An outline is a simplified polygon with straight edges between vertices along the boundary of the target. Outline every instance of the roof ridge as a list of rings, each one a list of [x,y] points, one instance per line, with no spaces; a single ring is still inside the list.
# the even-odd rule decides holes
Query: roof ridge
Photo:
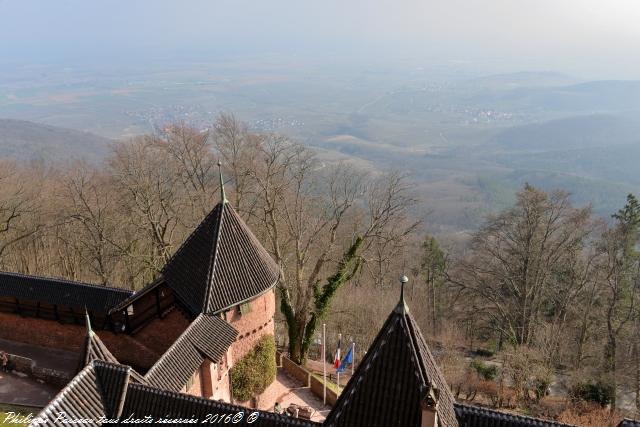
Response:
[[[210,409],[214,409],[231,412],[256,413],[259,415],[258,420],[282,421],[275,425],[308,426],[316,426],[321,427],[322,423],[312,421],[267,411],[255,408],[246,407],[231,403],[210,399],[204,397],[191,395],[175,391],[162,389],[150,385],[130,383],[129,388],[139,393],[144,393],[151,396],[156,396],[162,398],[168,398],[172,400],[174,404],[177,402],[186,402],[197,405],[202,405]],[[198,411],[198,406],[190,406],[188,411],[184,412]],[[176,404],[172,409],[182,410],[183,408]],[[256,424],[264,425],[258,421]],[[149,400],[147,396],[145,403]]]
[[[408,312],[403,313],[398,313],[402,319],[400,321],[404,330],[407,335],[412,355],[413,362],[417,365],[424,387],[428,388],[433,386],[432,381],[429,377],[426,366],[425,365],[420,354],[420,352],[416,345],[416,337],[414,336],[413,329],[411,326],[410,321],[407,320]],[[403,300],[402,304],[406,306]]]
[[[167,284],[175,294],[178,300],[184,304],[192,315],[196,315],[202,312],[206,299],[197,303],[195,307],[193,301],[180,290],[174,288],[175,284],[173,278],[174,274],[172,271],[176,270],[180,271],[180,259],[192,244],[197,244],[197,239],[201,237],[201,233],[207,233],[206,226],[216,219],[216,214],[221,218],[223,211],[223,203],[218,203],[213,208],[198,224],[192,231],[164,265],[161,271],[161,274]],[[209,264],[207,268],[205,280],[209,281],[212,274],[212,269],[211,264],[215,255],[211,252],[207,257]],[[209,285],[204,292],[203,300],[209,292]],[[218,233],[220,228],[215,229]],[[219,237],[215,236],[217,242]],[[211,247],[206,250],[212,250]]]
[[[142,296],[149,292],[156,287],[163,283],[162,277],[159,277],[146,284],[141,288],[137,291],[133,291],[131,295],[114,306],[110,308],[108,314],[111,314],[117,311],[122,310]]]
[[[55,276],[47,276],[33,275],[21,273],[4,271],[0,271],[0,276],[3,275],[29,279],[35,279],[47,281],[60,282],[67,284],[80,285],[85,287],[89,287],[97,289],[104,289],[128,293],[133,295],[133,291],[127,290],[127,289],[110,286],[72,280],[61,277]]]
[[[466,408],[473,411],[491,413],[499,414],[499,415],[512,417],[524,420],[529,420],[538,423],[542,422],[549,426],[568,427],[579,427],[572,424],[568,424],[557,421],[538,418],[526,415],[509,412],[501,411],[496,409],[464,403],[460,403],[456,402],[453,407],[460,408]]]
[[[165,264],[163,267],[163,269],[173,261],[180,252],[188,243],[192,241],[197,234],[196,232],[201,229],[204,228],[204,224],[208,222],[206,221],[215,214],[214,213],[218,207],[222,203],[217,203],[214,207],[198,224],[187,237]]]
[[[216,261],[218,257],[219,247],[221,236],[222,225],[223,223],[226,210],[225,207],[231,205],[224,200],[220,202],[221,207],[220,218],[217,225],[217,229],[215,232],[215,239],[214,246],[212,249],[212,253],[209,267],[207,275],[207,287],[203,304],[202,310],[205,314],[210,312],[210,298],[213,285],[213,277],[216,265]]]
[[[162,269],[162,277],[193,318],[201,313],[214,314],[256,297],[276,285],[279,271],[276,264],[245,222],[229,203],[218,203],[200,223]]]
[[[103,403],[106,409],[112,412],[107,414],[108,418],[118,418],[121,416],[124,405],[133,368],[127,365],[123,365],[119,363],[115,363],[104,361],[98,359],[93,361],[92,365],[96,374],[96,379],[103,393],[109,395],[109,389],[113,384],[113,379],[110,380],[103,377],[101,373],[95,368],[106,368],[122,372],[124,371],[125,376],[120,387],[117,400],[113,402],[114,408],[107,408],[108,396],[107,399],[103,398]]]
[[[367,372],[380,355],[380,349],[386,345],[387,341],[386,337],[393,332],[396,326],[391,324],[397,319],[393,311],[390,316],[388,316],[373,342],[366,352],[362,361],[355,370],[354,374],[345,386],[336,403],[332,408],[330,412],[327,416],[326,420],[333,418],[337,421],[342,414],[344,407],[348,407],[350,401],[357,393],[358,388],[362,383],[362,375]],[[338,410],[333,417],[334,410]],[[355,378],[356,382],[352,382]],[[340,402],[344,399],[344,403]]]
[[[193,341],[191,334],[194,329],[200,326],[200,322],[204,319],[217,319],[227,327],[234,331],[235,335],[232,341],[236,340],[238,331],[225,321],[218,316],[200,313],[189,325],[172,344],[151,367],[146,373],[143,378],[151,385],[155,385],[154,377],[162,368],[165,361],[170,359],[175,351],[185,344],[189,346],[195,351],[204,356],[203,358],[211,359],[211,356],[201,348],[203,346]],[[222,340],[226,338],[221,334],[215,337]],[[217,363],[217,361],[212,362]]]
[[[392,421],[391,411],[398,414],[395,421],[403,425],[412,425],[420,416],[421,406],[430,390],[439,389],[437,411],[441,427],[457,427],[458,425],[453,405],[454,399],[441,372],[433,369],[437,365],[412,316],[404,310],[404,303],[399,311],[394,308],[388,316],[373,342],[326,419],[326,426],[348,425],[364,417],[372,417],[370,404],[383,405],[388,400],[393,407],[385,408],[389,413],[383,415],[390,418],[371,418],[366,421],[373,425],[380,426]],[[395,389],[394,395],[382,401],[380,392],[384,386]]]
[[[197,320],[205,314],[199,314],[187,327],[174,341],[170,347],[166,349],[160,357],[149,369],[144,376],[145,379],[148,379],[148,377],[153,371],[157,369],[163,359],[167,358],[172,349],[176,347],[181,344],[181,339],[187,336],[188,331],[193,328]]]

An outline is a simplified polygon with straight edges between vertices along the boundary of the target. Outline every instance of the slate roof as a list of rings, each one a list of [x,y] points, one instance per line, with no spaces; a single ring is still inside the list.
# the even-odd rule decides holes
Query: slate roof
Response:
[[[88,312],[86,318],[87,331],[83,348],[81,354],[78,371],[82,370],[93,361],[97,360],[115,364],[120,364],[117,359],[109,350],[97,334],[92,329]],[[146,383],[146,380],[138,373],[132,369],[130,371],[130,375],[133,380],[140,383]]]
[[[460,404],[455,404],[455,412],[459,423],[459,427],[576,427],[571,425],[552,421],[545,420],[519,415],[511,414],[485,408]]]
[[[36,418],[40,423],[33,422],[29,425],[59,426],[68,424],[59,418],[63,412],[68,419],[76,420],[83,419],[91,419],[96,420],[102,417],[111,418],[117,416],[123,405],[129,380],[130,368],[122,365],[111,364],[96,360],[81,370],[40,413]]]
[[[202,422],[208,414],[217,414],[224,419],[228,415],[243,418],[234,425],[244,426],[248,425],[260,427],[319,427],[320,424],[300,419],[240,407],[220,402],[154,388],[149,386],[130,382],[130,367],[95,360],[81,371],[34,420],[30,425],[58,426],[67,424],[58,418],[63,411],[70,420],[97,420],[103,417],[125,421],[128,417],[142,419],[149,416],[156,420],[160,419],[197,418]],[[163,425],[182,425],[178,421]],[[99,425],[96,423],[83,423],[83,425]],[[250,414],[254,414],[255,419],[252,423]],[[213,425],[218,420],[211,420]]]
[[[198,226],[163,268],[162,275],[168,285],[180,300],[194,316],[203,313],[212,314],[249,300],[272,288],[276,284],[279,274],[279,268],[230,204],[224,201],[216,206]]]
[[[167,390],[178,391],[183,388],[187,381],[200,366],[206,358],[217,363],[236,339],[239,332],[219,317],[200,314],[189,326],[155,364],[149,369],[144,378],[149,385]]]
[[[436,388],[439,392],[439,400],[437,411],[441,427],[457,427],[458,423],[454,409],[454,399],[414,319],[409,313],[403,300],[390,315],[327,418],[324,426],[413,427],[421,426],[422,409],[421,404],[429,391]]]
[[[618,427],[640,427],[640,420],[633,420],[628,418],[624,418],[618,425]]]
[[[16,273],[0,272],[0,296],[43,302],[82,310],[86,308],[90,311],[97,314],[106,314],[111,307],[130,296],[132,292],[127,290],[72,281],[56,278],[50,278],[18,274]]]
[[[90,319],[88,313],[86,315],[86,322],[87,330],[84,344],[81,355],[79,371],[83,369],[83,368],[94,360],[100,360],[112,363],[118,363],[118,361],[112,353],[108,349],[96,333],[92,329]]]
[[[243,417],[238,423],[231,423],[217,422],[214,418],[212,424],[230,424],[242,426],[275,427],[297,426],[302,427],[320,427],[321,424],[284,415],[254,410],[217,401],[205,399],[159,389],[137,384],[131,384],[128,389],[127,398],[122,413],[126,416],[133,414],[134,418],[140,418],[151,415],[154,419],[161,417],[174,419],[179,418],[196,418],[202,420],[209,414],[218,414],[223,420],[227,415]],[[255,414],[255,422],[251,422],[250,414]]]
[[[116,305],[110,308],[109,314],[119,311],[124,310],[128,306],[160,285],[165,282],[160,278],[148,283],[144,287],[133,293],[125,299],[121,301]]]

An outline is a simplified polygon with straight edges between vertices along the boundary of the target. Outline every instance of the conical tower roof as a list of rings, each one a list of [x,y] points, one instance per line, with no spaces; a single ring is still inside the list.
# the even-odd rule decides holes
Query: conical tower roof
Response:
[[[106,362],[118,364],[119,362],[93,330],[91,324],[90,318],[88,313],[86,313],[86,325],[87,331],[78,369],[78,372],[82,370],[86,366],[95,360],[101,360]]]
[[[224,199],[203,220],[163,268],[162,275],[166,283],[175,293],[177,297],[189,310],[194,316],[201,313],[212,314],[249,300],[272,288],[276,284],[279,274],[279,268],[235,210]]]
[[[411,315],[403,299],[399,303],[389,316],[379,333],[325,421],[324,426],[359,426],[364,425],[372,427],[417,427],[421,426],[422,406],[425,401],[435,396],[437,400],[436,410],[440,427],[458,427],[454,407],[455,400],[424,339],[415,320]]]
[[[88,312],[86,312],[86,328],[87,328],[85,340],[81,355],[77,372],[80,372],[93,362],[98,361],[106,362],[120,365],[120,363],[114,355],[109,350],[101,339],[93,330]],[[133,380],[140,383],[146,383],[143,377],[133,369],[130,369],[130,375]]]

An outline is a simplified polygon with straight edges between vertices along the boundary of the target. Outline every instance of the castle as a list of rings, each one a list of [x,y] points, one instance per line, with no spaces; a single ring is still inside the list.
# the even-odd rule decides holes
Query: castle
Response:
[[[39,373],[52,382],[59,381],[64,387],[33,421],[32,425],[70,425],[86,419],[88,425],[141,423],[190,424],[196,419],[200,423],[266,426],[459,427],[558,426],[562,424],[465,405],[457,404],[419,328],[402,297],[388,318],[323,424],[278,414],[234,405],[229,372],[234,363],[250,351],[261,337],[274,334],[275,287],[280,270],[240,217],[226,201],[223,194],[222,201],[208,214],[164,267],[158,279],[136,292],[62,280],[0,272],[0,341],[69,350],[77,354],[78,365],[71,378],[57,378],[54,372]],[[640,427],[640,423],[627,420],[624,427]]]
[[[233,363],[249,352],[261,337],[274,334],[275,295],[273,290],[279,275],[278,267],[232,207],[224,199],[208,214],[164,267],[159,278],[135,293],[119,289],[61,280],[0,272],[0,339],[16,342],[82,353],[80,370],[95,359],[125,364],[144,377],[146,383],[167,390],[178,391],[210,399],[230,401],[231,397],[229,370]]]

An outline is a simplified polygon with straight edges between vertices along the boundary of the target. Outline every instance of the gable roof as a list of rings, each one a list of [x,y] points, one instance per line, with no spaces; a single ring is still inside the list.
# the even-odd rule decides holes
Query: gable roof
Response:
[[[59,418],[63,413],[68,419],[75,420],[87,419],[96,420],[102,417],[112,418],[117,416],[123,405],[129,378],[130,368],[126,366],[106,363],[101,361],[95,360],[76,375],[40,413],[31,425],[57,426],[67,424]]]
[[[174,291],[177,297],[189,310],[194,316],[201,313],[212,314],[249,300],[272,288],[276,284],[279,274],[279,268],[230,204],[223,201],[217,205],[198,226],[163,268],[161,273],[169,287]]]
[[[460,404],[455,404],[455,411],[460,427],[576,427],[571,425],[562,423],[502,412],[485,408]]]
[[[157,387],[167,390],[178,391],[182,389],[188,380],[207,358],[215,363],[219,361],[238,336],[238,331],[219,317],[200,314],[189,326],[174,343],[150,369],[144,377],[148,384]]]
[[[288,416],[237,406],[223,402],[196,397],[137,384],[130,384],[126,401],[122,413],[127,416],[131,413],[135,419],[150,416],[154,418],[177,419],[183,418],[204,420],[210,414],[217,414],[217,418],[210,419],[211,424],[232,424],[242,426],[271,427],[285,427],[289,426],[308,427],[320,427],[321,424]],[[237,417],[242,419],[238,422],[222,422],[228,415],[230,419]]]
[[[87,332],[79,363],[78,371],[83,370],[88,365],[97,360],[114,364],[120,364],[117,359],[109,350],[97,334],[92,329],[89,314],[86,312],[86,320]],[[133,380],[140,383],[145,383],[146,381],[141,375],[131,368],[130,375]]]
[[[79,371],[89,364],[94,360],[101,360],[103,361],[117,364],[119,362],[112,353],[108,349],[99,337],[92,329],[89,314],[86,312],[86,324],[87,330],[83,348],[81,354]]]
[[[122,300],[117,304],[110,308],[108,313],[111,314],[124,309],[128,306],[153,290],[164,283],[161,277],[157,279],[148,283],[141,288],[130,295],[127,298]]]
[[[66,425],[63,419],[58,418],[63,412],[69,420],[95,420],[81,424],[100,425],[95,421],[103,417],[124,420],[130,417],[141,419],[151,417],[156,421],[161,418],[166,419],[198,419],[203,422],[208,414],[218,414],[218,418],[210,421],[214,423],[229,416],[230,421],[233,417],[242,418],[239,422],[233,424],[244,426],[249,425],[259,427],[319,427],[321,424],[287,416],[240,407],[225,403],[159,389],[130,381],[131,367],[94,360],[81,371],[38,415],[30,425],[35,426],[53,426]],[[164,425],[181,425],[185,423],[173,422]],[[255,417],[252,423],[251,415]]]
[[[86,308],[90,311],[97,314],[107,314],[110,308],[131,295],[132,291],[104,286],[95,285],[55,278],[25,275],[14,273],[0,272],[0,297],[13,297],[63,306],[82,310]]]
[[[357,426],[361,425],[386,427],[397,426],[409,427],[421,425],[422,410],[421,404],[431,390],[437,389],[438,399],[437,411],[440,427],[457,427],[458,424],[454,410],[454,399],[414,319],[402,300],[388,318],[368,351],[325,421],[325,426]]]

